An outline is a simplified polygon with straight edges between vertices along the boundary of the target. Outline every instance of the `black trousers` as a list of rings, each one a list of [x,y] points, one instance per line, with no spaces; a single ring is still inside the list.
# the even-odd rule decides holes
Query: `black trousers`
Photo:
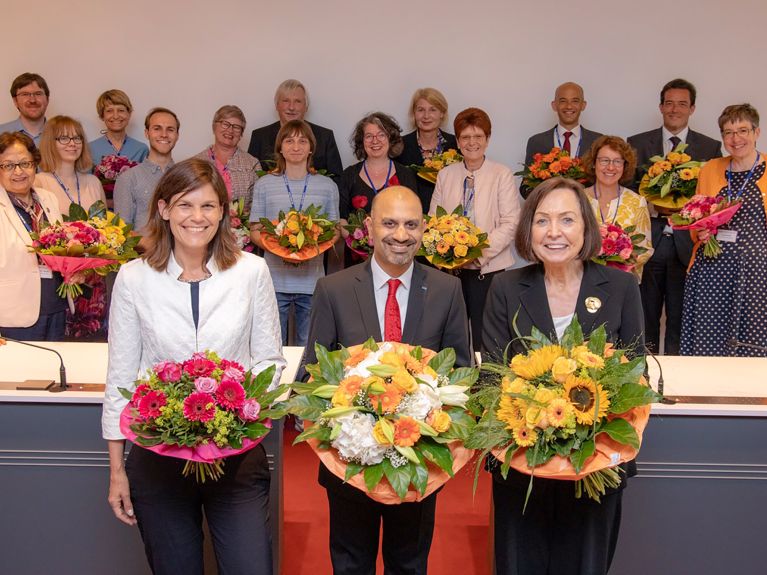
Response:
[[[183,477],[184,460],[159,455],[135,445],[131,449],[126,465],[133,505],[150,567],[155,575],[203,575],[203,536],[202,523],[203,509],[210,528],[219,575],[270,575],[272,571],[272,551],[269,521],[269,494],[270,478],[265,451],[261,444],[243,454],[225,458],[224,475],[218,480],[199,483],[192,477]]]
[[[385,575],[426,575],[428,557],[433,535],[436,505],[436,492],[420,502],[387,505],[376,502],[361,491],[345,483],[325,470],[325,474],[321,474],[322,482],[327,491],[330,515],[330,551],[334,575],[375,575],[381,527],[383,522],[383,533],[382,550]]]
[[[644,312],[645,326],[645,341],[649,349],[656,354],[660,348],[660,325],[664,304],[666,311],[666,328],[664,342],[664,355],[679,355],[684,291],[686,276],[686,266],[679,258],[673,236],[661,235],[652,258],[644,265],[640,290]]]
[[[530,476],[511,470],[504,481],[496,471],[493,480],[493,497],[495,524],[495,554],[497,575],[603,575],[607,573],[613,558],[617,542],[621,516],[622,489],[610,492],[598,503],[585,496],[575,499],[573,482],[535,477],[531,494],[524,515],[522,512]]]
[[[472,348],[475,350],[480,350],[482,346],[483,322],[482,322],[486,300],[493,277],[504,270],[482,274],[480,270],[468,269],[460,269],[455,271],[461,281],[463,295],[465,302],[471,329]]]

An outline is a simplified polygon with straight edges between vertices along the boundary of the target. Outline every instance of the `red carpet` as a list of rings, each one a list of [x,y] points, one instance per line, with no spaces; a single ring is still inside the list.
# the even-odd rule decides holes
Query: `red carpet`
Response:
[[[284,522],[283,575],[330,575],[332,571],[328,549],[328,521],[326,491],[317,483],[318,460],[307,444],[291,445],[297,433],[287,427],[285,435],[284,466]],[[435,532],[429,560],[429,575],[451,575],[460,570],[461,575],[489,574],[488,530],[490,502],[490,482],[488,473],[481,472],[476,497],[472,493],[474,463],[470,461],[443,489],[438,498]],[[378,574],[384,572],[379,554]]]

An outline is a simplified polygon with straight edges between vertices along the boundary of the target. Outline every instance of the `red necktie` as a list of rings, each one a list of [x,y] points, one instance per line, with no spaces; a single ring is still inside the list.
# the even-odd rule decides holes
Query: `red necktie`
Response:
[[[384,341],[391,341],[400,342],[402,335],[400,309],[396,297],[397,290],[401,283],[400,279],[388,279],[389,289],[385,306],[384,321]]]
[[[570,131],[566,131],[563,135],[564,137],[563,150],[567,151],[569,155],[571,152],[570,137],[574,134]]]

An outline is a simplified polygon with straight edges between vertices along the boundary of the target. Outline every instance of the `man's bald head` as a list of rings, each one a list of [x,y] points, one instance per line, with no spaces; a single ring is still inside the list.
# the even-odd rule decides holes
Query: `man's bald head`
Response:
[[[556,112],[558,116],[559,124],[568,129],[573,128],[579,124],[580,113],[585,109],[587,104],[585,100],[583,88],[578,84],[574,82],[566,82],[557,87],[554,99],[551,103],[552,110]]]
[[[418,210],[420,213],[421,207],[420,200],[415,192],[404,186],[398,185],[388,187],[375,194],[371,207],[371,214],[373,214],[377,206],[379,210],[384,209],[388,209],[390,203],[395,202],[405,202],[407,203],[418,202]],[[384,204],[381,206],[378,204]]]

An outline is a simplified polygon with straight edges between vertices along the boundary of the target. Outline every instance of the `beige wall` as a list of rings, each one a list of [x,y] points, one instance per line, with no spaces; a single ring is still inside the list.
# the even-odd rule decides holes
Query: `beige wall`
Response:
[[[183,124],[176,158],[188,157],[209,143],[212,112],[223,103],[234,103],[244,108],[250,129],[275,120],[272,91],[283,78],[298,77],[309,87],[312,103],[308,119],[334,129],[345,164],[353,160],[346,141],[356,119],[369,110],[380,109],[396,116],[407,131],[407,104],[414,88],[431,84],[445,92],[452,115],[471,104],[486,109],[495,123],[489,156],[518,168],[528,136],[553,125],[554,117],[548,106],[556,83],[572,79],[585,86],[588,105],[582,120],[587,127],[624,136],[659,126],[658,92],[664,81],[681,75],[699,88],[698,107],[690,125],[714,137],[717,115],[726,104],[750,100],[767,118],[767,76],[763,60],[767,3],[762,0],[706,0],[582,1],[446,0],[321,1],[275,0],[270,3],[243,0],[167,1],[40,0],[36,2],[6,3],[0,23],[4,48],[0,70],[0,121],[16,117],[7,89],[18,72],[35,71],[47,78],[53,92],[48,114],[67,113],[82,120],[91,139],[101,127],[95,112],[95,98],[105,89],[119,87],[129,93],[136,109],[130,133],[140,136],[144,113],[152,106],[165,105],[177,111]]]

